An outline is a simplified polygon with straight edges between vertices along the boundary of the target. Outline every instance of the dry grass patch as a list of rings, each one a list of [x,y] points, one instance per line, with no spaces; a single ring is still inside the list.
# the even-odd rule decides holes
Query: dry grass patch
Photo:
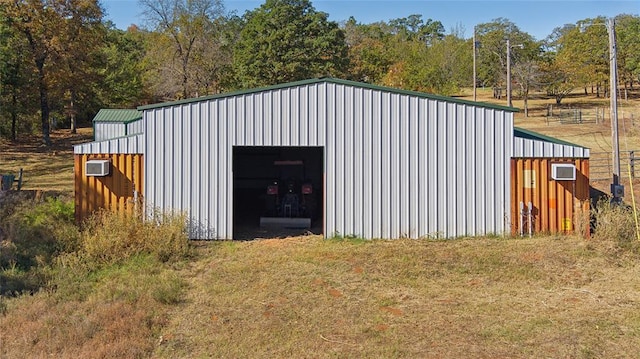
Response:
[[[58,287],[32,295],[4,300],[5,314],[0,317],[0,357],[38,357],[232,357],[395,357],[482,358],[505,357],[632,357],[640,351],[640,269],[637,252],[609,250],[617,244],[609,238],[586,241],[571,237],[541,237],[529,239],[482,238],[436,241],[402,239],[393,241],[327,240],[314,236],[244,242],[196,242],[196,255],[166,264],[152,253],[135,253],[120,261],[105,261],[89,272],[70,265],[53,277]]]
[[[269,241],[208,243],[200,249],[202,257],[181,272],[191,288],[184,302],[174,309],[170,322],[162,331],[162,341],[155,354],[161,357],[412,357],[583,357],[632,356],[640,350],[639,277],[640,265],[612,257],[591,244],[574,238],[538,238],[523,240],[477,239],[435,242],[406,240],[361,242],[323,240],[317,237],[282,240],[286,245],[275,248]]]
[[[611,129],[609,109],[610,99],[602,97],[598,97],[594,94],[584,95],[584,90],[577,90],[569,96],[563,99],[561,105],[555,104],[555,99],[541,94],[532,94],[529,100],[529,117],[524,117],[524,101],[514,93],[513,106],[521,110],[515,114],[515,125],[524,128],[590,148],[593,152],[611,152]],[[618,110],[620,141],[620,150],[637,150],[640,143],[640,89],[635,89],[631,91],[628,99],[618,99]],[[580,124],[552,122],[547,122],[547,111],[549,106],[553,107],[555,113],[580,110],[591,119],[595,114],[595,110],[604,111],[605,121],[601,123],[586,123]],[[506,105],[506,98],[500,99],[493,99],[491,89],[478,89],[478,101],[502,105]],[[464,99],[473,99],[470,94],[465,93]]]
[[[139,358],[148,357],[155,347],[157,334],[164,323],[168,305],[153,298],[153,293],[158,284],[152,268],[136,269],[128,268],[128,274],[101,272],[89,287],[81,286],[78,290],[87,292],[81,300],[51,292],[41,292],[33,296],[6,299],[6,314],[0,317],[0,357],[5,358],[45,357],[68,358]]]
[[[15,142],[0,139],[0,173],[12,173],[17,175],[20,168],[24,169],[23,180],[23,189],[27,190],[42,189],[73,193],[73,170],[74,166],[73,155],[73,145],[91,141],[93,137],[93,128],[79,128],[77,134],[71,134],[69,130],[56,130],[51,133],[52,146],[48,148],[41,145],[40,139],[36,136],[30,136]]]

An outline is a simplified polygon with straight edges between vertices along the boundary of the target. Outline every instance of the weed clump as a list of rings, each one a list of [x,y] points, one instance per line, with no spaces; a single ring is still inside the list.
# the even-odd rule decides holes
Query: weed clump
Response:
[[[640,243],[637,238],[635,223],[634,212],[632,207],[624,204],[619,204],[611,203],[608,199],[603,199],[597,203],[593,210],[594,232],[593,238],[602,242],[611,244],[612,249],[616,251],[628,252],[636,254],[640,254]]]
[[[62,284],[55,281],[62,280],[66,283],[75,282],[79,289],[87,274],[109,266],[122,264],[136,256],[150,255],[160,263],[170,263],[189,257],[191,253],[191,246],[186,231],[185,216],[170,214],[155,214],[152,219],[134,215],[123,215],[105,211],[96,214],[80,228],[75,224],[74,207],[73,201],[54,198],[48,198],[44,200],[23,200],[12,203],[4,202],[0,214],[0,295],[18,295],[25,292],[33,293],[46,286],[59,288]]]
[[[45,201],[39,202],[28,201],[21,204],[16,204],[12,211],[3,212],[4,216],[0,220],[0,226],[3,230],[0,234],[0,267],[4,269],[11,268],[22,270],[28,270],[34,267],[51,264],[54,257],[61,253],[73,251],[78,248],[79,232],[74,223],[74,203],[48,197]]]
[[[88,221],[81,235],[81,244],[79,250],[74,255],[79,256],[92,267],[101,266],[119,263],[131,257],[142,254],[149,254],[155,257],[161,262],[167,262],[179,260],[189,256],[191,248],[185,226],[186,220],[184,215],[168,214],[161,214],[156,216],[151,220],[136,216],[126,216],[104,211],[96,214]]]
[[[18,198],[4,198],[2,209],[0,213],[0,295],[15,295],[25,292],[33,293],[46,284],[49,278],[46,268],[52,265],[59,255],[77,250],[79,246],[80,233],[75,223],[73,202],[51,197],[44,200],[25,200]]]

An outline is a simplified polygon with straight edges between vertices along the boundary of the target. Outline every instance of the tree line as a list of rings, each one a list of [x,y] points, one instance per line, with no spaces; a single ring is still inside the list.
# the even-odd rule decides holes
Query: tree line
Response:
[[[266,0],[261,6],[242,15],[227,11],[222,0],[138,0],[144,11],[144,27],[133,25],[122,31],[106,20],[99,0],[0,0],[0,136],[16,140],[21,135],[41,132],[43,142],[48,145],[51,124],[75,130],[77,121],[89,121],[100,108],[132,108],[144,104],[181,99],[318,77],[329,76],[410,90],[449,95],[473,86],[474,50],[476,59],[476,86],[494,88],[498,97],[506,82],[507,51],[510,56],[514,94],[526,100],[530,91],[543,91],[560,103],[567,94],[578,88],[606,97],[609,68],[608,33],[603,16],[557,27],[546,39],[537,40],[507,19],[501,18],[474,26],[472,37],[465,36],[465,28],[455,28],[447,32],[441,22],[415,14],[403,18],[364,24],[352,17],[340,23],[328,20],[328,14],[316,10],[310,0]],[[640,17],[623,14],[616,17],[619,84],[627,89],[640,80]],[[508,38],[511,50],[505,51]]]

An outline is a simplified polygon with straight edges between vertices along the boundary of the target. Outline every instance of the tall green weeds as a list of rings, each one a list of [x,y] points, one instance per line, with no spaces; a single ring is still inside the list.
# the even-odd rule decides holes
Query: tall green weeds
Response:
[[[48,197],[47,201],[39,202],[28,201],[21,204],[17,204],[10,211],[4,212],[4,217],[0,219],[0,227],[2,231],[0,249],[0,268],[6,269],[11,268],[22,270],[28,270],[35,267],[51,264],[54,257],[61,253],[73,251],[78,248],[79,232],[74,223],[74,203]]]
[[[49,279],[46,268],[53,264],[55,258],[61,254],[77,250],[79,245],[80,233],[74,222],[74,207],[72,202],[54,198],[48,198],[44,201],[23,200],[5,201],[0,212],[0,295],[17,294],[25,291],[34,292],[47,283]]]
[[[45,201],[28,200],[4,206],[0,214],[0,295],[17,294],[27,291],[33,292],[45,286],[60,288],[67,286],[78,288],[87,285],[87,276],[110,266],[123,265],[132,258],[143,256],[152,256],[155,262],[162,264],[181,260],[190,256],[191,248],[186,229],[184,215],[158,214],[151,220],[138,216],[117,214],[105,211],[96,214],[80,228],[75,223],[73,202],[50,198]]]
[[[191,256],[192,248],[186,232],[185,217],[181,215],[168,214],[156,216],[153,221],[137,216],[130,216],[104,211],[96,214],[85,224],[80,236],[80,244],[78,250],[61,255],[57,258],[53,272],[58,294],[62,298],[84,299],[93,290],[95,285],[114,278],[121,278],[114,282],[123,283],[133,283],[132,285],[116,286],[109,285],[106,290],[116,297],[139,298],[151,290],[154,298],[163,303],[175,303],[181,292],[181,280],[164,272],[163,265],[177,262]],[[137,284],[142,278],[145,285]]]

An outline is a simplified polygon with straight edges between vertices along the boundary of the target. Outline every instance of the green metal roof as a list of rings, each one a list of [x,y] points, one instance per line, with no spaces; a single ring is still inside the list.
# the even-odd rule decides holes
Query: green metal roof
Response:
[[[465,104],[474,106],[508,111],[513,112],[519,112],[518,108],[503,106],[492,104],[465,100],[449,97],[429,94],[421,92],[404,90],[358,82],[326,77],[299,81],[258,88],[237,91],[188,99],[155,104],[138,107],[140,111],[157,108],[179,105],[197,102],[243,95],[286,88],[321,83],[331,83],[356,87],[369,89],[412,96],[455,103]]]
[[[107,123],[122,123],[126,124],[142,119],[142,113],[135,109],[101,109],[96,115],[93,120],[94,123],[98,122]]]
[[[561,145],[565,145],[577,147],[586,148],[586,147],[552,137],[518,127],[514,127],[514,136],[516,137],[534,140],[544,141]]]

